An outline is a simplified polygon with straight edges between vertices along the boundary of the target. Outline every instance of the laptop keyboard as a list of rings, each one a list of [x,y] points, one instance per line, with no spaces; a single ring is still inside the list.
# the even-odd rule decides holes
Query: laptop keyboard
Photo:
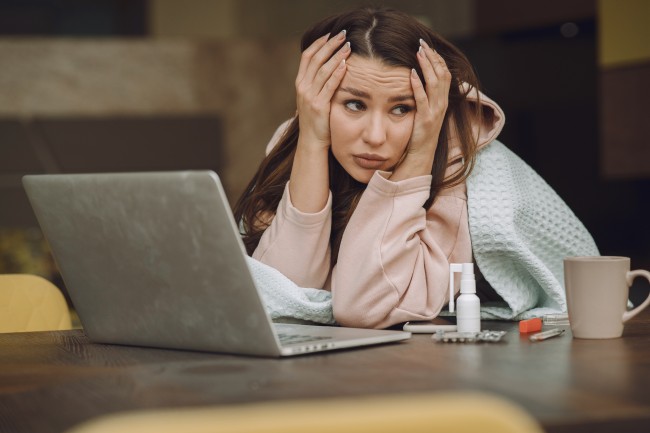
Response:
[[[311,342],[330,339],[333,337],[326,336],[322,336],[304,335],[296,334],[278,333],[278,337],[281,344],[295,344],[307,342]]]

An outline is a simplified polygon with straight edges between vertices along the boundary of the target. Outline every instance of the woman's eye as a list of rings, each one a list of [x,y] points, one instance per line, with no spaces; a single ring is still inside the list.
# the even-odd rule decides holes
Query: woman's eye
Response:
[[[344,105],[348,109],[352,111],[362,111],[365,107],[365,106],[361,101],[353,100],[351,101],[346,101]]]
[[[413,110],[413,107],[406,105],[400,105],[393,108],[392,113],[398,115],[404,115],[408,113]]]

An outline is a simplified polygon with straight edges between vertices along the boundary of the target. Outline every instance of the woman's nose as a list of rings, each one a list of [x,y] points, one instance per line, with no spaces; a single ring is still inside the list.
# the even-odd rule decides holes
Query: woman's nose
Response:
[[[362,138],[367,143],[372,146],[378,146],[382,144],[386,141],[386,128],[384,124],[384,120],[381,116],[377,115],[369,115],[365,124]]]

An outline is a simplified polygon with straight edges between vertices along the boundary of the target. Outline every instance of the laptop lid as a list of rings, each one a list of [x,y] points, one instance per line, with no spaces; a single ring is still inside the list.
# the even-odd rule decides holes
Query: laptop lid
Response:
[[[218,175],[211,171],[30,175],[23,177],[23,183],[40,225],[49,243],[71,299],[89,338],[97,342],[271,356],[290,355],[408,338],[408,333],[390,331],[330,329],[338,333],[337,338],[321,336],[327,327],[300,326],[301,331],[318,328],[319,338],[332,340],[318,344],[297,343],[283,349],[245,261],[245,251]]]

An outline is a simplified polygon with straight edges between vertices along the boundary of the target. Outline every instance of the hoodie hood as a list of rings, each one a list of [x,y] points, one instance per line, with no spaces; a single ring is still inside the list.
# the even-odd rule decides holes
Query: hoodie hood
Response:
[[[471,126],[473,134],[477,139],[477,148],[480,149],[496,139],[502,130],[505,123],[505,116],[503,111],[497,103],[475,88],[464,82],[461,89],[466,92],[469,88],[466,98],[471,104],[479,105],[481,112],[481,122],[473,118]],[[450,138],[450,144],[449,161],[453,160],[459,156],[461,152],[461,148],[457,136],[453,135]],[[452,134],[456,128],[451,128]]]
[[[474,133],[478,138],[478,147],[480,148],[495,140],[502,130],[505,123],[505,114],[499,105],[494,101],[481,92],[472,87],[467,95],[467,100],[474,104],[479,104],[482,112],[482,118],[480,124],[477,122],[472,123],[472,129]],[[468,87],[470,86],[464,83],[464,86]]]

